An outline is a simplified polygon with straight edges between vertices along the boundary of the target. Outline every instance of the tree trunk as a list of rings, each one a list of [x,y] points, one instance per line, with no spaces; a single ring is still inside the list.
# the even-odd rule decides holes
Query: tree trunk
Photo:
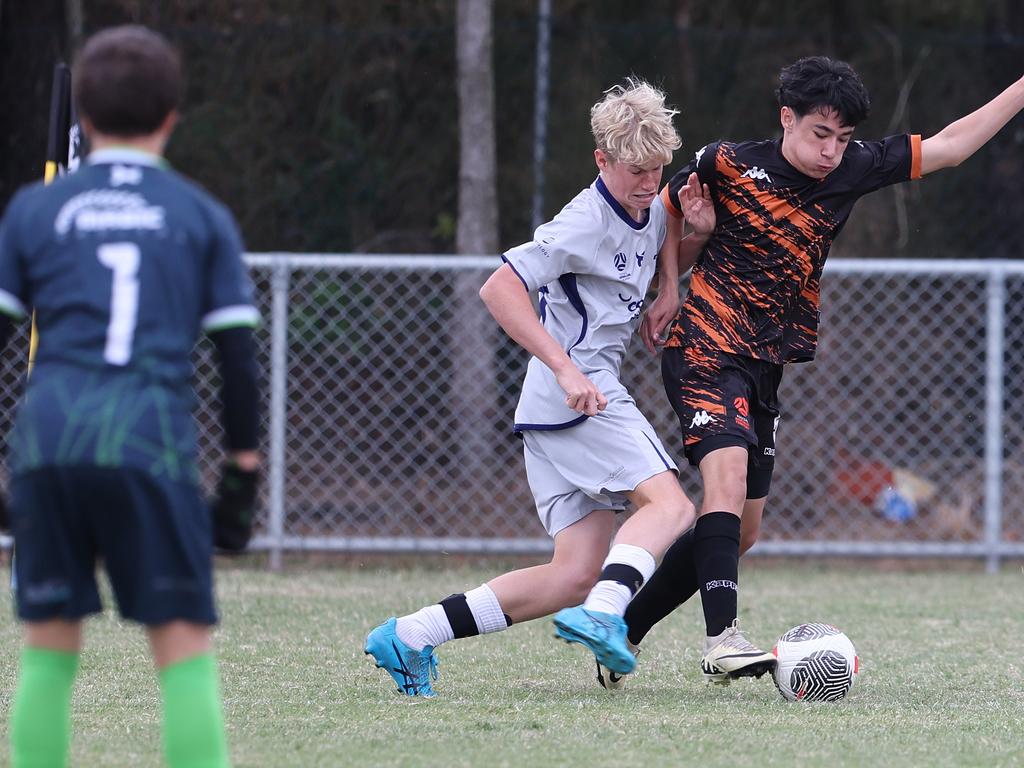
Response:
[[[493,0],[458,0],[456,26],[460,153],[456,249],[459,254],[490,256],[497,253],[497,213],[492,22]],[[456,276],[452,320],[454,428],[463,477],[477,482],[494,469],[490,461],[496,438],[496,403],[495,370],[496,326],[479,297],[478,292],[486,273],[474,270],[459,272]]]

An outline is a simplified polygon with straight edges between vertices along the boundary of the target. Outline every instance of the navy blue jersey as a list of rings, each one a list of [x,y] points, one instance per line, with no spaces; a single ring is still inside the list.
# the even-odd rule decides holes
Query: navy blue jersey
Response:
[[[16,474],[43,466],[132,466],[169,479],[194,480],[196,441],[192,416],[191,353],[200,332],[259,323],[252,285],[243,263],[241,240],[231,214],[208,194],[166,167],[161,159],[127,148],[95,151],[79,171],[48,186],[36,184],[17,193],[0,224],[0,311],[17,318],[35,309],[39,341],[35,366],[10,439],[9,467]]]

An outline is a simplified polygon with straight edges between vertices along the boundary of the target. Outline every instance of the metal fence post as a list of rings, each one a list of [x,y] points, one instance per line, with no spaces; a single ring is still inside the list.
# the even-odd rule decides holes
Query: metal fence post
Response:
[[[984,538],[986,549],[986,571],[995,574],[999,568],[1002,537],[1003,427],[1003,396],[1005,326],[1006,270],[1002,263],[992,264],[986,282],[987,311],[986,332],[986,362],[985,452]]]
[[[272,295],[271,325],[270,418],[269,451],[269,490],[268,533],[270,540],[270,568],[278,571],[281,567],[284,532],[285,469],[288,345],[288,298],[290,282],[290,267],[286,258],[278,258],[274,264],[271,283]]]

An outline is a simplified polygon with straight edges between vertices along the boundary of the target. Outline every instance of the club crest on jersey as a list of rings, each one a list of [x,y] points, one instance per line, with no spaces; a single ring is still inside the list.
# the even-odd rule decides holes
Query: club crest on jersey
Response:
[[[635,254],[636,261],[638,267],[642,268],[644,259],[647,251],[645,251]]]
[[[61,208],[54,221],[55,232],[59,235],[66,235],[74,227],[79,233],[117,230],[163,230],[165,223],[165,209],[161,206],[151,206],[143,195],[134,192],[98,189],[84,192],[70,198]]]

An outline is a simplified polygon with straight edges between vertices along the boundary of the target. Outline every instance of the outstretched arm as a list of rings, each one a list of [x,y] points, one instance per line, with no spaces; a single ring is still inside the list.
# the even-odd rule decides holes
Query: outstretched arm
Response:
[[[935,135],[923,141],[921,145],[921,174],[925,175],[940,169],[959,165],[993,137],[998,131],[1024,107],[1024,78],[1021,78],[985,105],[952,123]]]
[[[507,334],[522,347],[552,370],[558,383],[565,392],[567,407],[591,417],[607,406],[607,400],[594,383],[587,378],[539,321],[528,293],[523,283],[508,264],[504,264],[490,276],[480,290],[480,295],[491,314]]]

